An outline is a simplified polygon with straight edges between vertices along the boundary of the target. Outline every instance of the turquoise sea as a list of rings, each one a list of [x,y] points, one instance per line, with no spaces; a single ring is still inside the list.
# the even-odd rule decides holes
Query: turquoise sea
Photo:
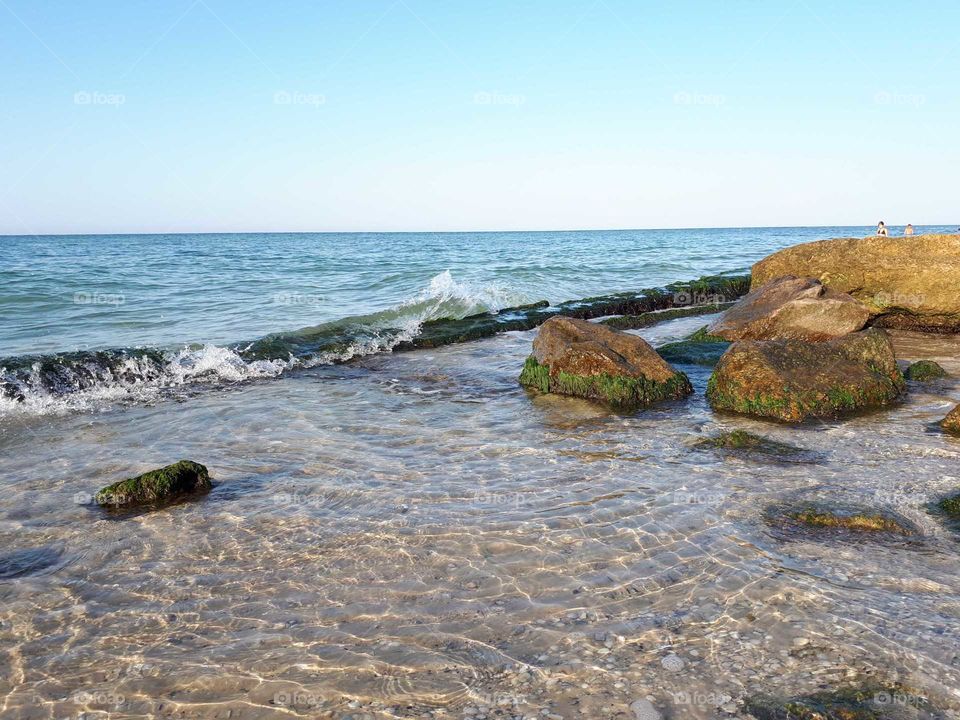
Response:
[[[515,233],[147,235],[0,237],[0,717],[21,720],[72,718],[237,718],[634,720],[653,705],[665,720],[747,718],[745,702],[756,695],[798,695],[873,678],[909,689],[881,700],[896,719],[960,718],[960,533],[929,510],[933,502],[960,487],[960,442],[934,427],[960,397],[960,337],[895,333],[899,360],[936,359],[952,374],[945,382],[912,385],[903,402],[863,416],[791,426],[714,413],[703,398],[711,368],[683,365],[696,391],[689,398],[623,414],[583,400],[527,392],[516,381],[537,329],[510,330],[481,340],[401,351],[424,332],[424,322],[498,311],[541,300],[556,303],[745,270],[768,253],[803,241],[872,233],[869,227]],[[116,515],[97,508],[91,495],[103,486],[183,458],[206,464],[215,487],[202,498],[142,514]],[[823,538],[768,524],[767,511],[798,500],[882,509],[916,530],[910,538]],[[705,437],[742,429],[804,450],[790,459],[703,447]],[[706,315],[670,320],[635,332],[655,346],[683,338],[717,317]]]

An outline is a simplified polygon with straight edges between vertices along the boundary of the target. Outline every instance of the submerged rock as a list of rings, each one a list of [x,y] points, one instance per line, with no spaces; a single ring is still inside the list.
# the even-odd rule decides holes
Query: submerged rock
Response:
[[[657,348],[657,352],[667,361],[671,363],[707,366],[713,368],[730,346],[730,342],[716,336],[710,335],[707,331],[706,325],[683,340],[666,344]]]
[[[756,289],[775,279],[790,275],[816,278],[835,291],[849,293],[882,316],[874,322],[880,326],[939,332],[960,332],[960,261],[960,235],[930,235],[906,238],[881,237],[834,239],[802,244],[779,251],[753,265],[752,289]]]
[[[744,708],[758,720],[889,720],[904,718],[903,710],[910,710],[910,717],[933,717],[924,713],[930,709],[928,701],[916,692],[894,685],[869,684],[865,686],[846,688],[787,699],[767,697],[748,698]]]
[[[905,372],[906,379],[913,381],[925,382],[941,378],[946,377],[947,373],[939,364],[933,361],[925,360],[921,360],[910,365]]]
[[[960,405],[957,405],[941,422],[941,427],[946,431],[952,434],[960,435]]]
[[[755,453],[784,459],[810,455],[809,451],[793,445],[779,442],[741,430],[736,430],[728,432],[723,432],[711,437],[699,441],[693,446],[699,449],[714,449],[728,452],[745,453]]]
[[[937,504],[938,509],[954,520],[960,520],[960,492],[954,495],[943,499]]]
[[[734,344],[722,357],[708,383],[707,398],[714,409],[791,422],[801,422],[811,417],[828,418],[859,410],[888,405],[904,391],[905,381],[896,363],[891,342],[883,331],[872,329],[822,343],[812,343],[800,340],[762,341],[741,341]]]
[[[709,333],[727,340],[765,340],[798,339],[817,342],[845,335],[862,329],[873,315],[869,309],[849,295],[827,288],[816,279],[787,276],[772,281],[752,291],[709,327]]]
[[[846,505],[834,505],[828,506],[820,502],[808,502],[791,505],[779,505],[766,509],[765,516],[767,524],[789,535],[817,534],[821,535],[831,533],[843,536],[855,535],[860,536],[913,536],[917,534],[916,528],[907,520],[893,514],[863,507]]]
[[[147,472],[141,475],[118,482],[101,489],[94,498],[99,505],[113,508],[134,507],[153,504],[171,500],[184,495],[208,492],[212,488],[207,468],[200,464],[187,460],[182,460],[171,465]]]
[[[567,317],[556,317],[545,322],[533,344],[533,354],[527,359],[520,377],[520,384],[545,392],[581,397],[604,402],[616,408],[630,409],[662,400],[685,397],[693,391],[687,376],[671,367],[641,337],[614,331],[602,325]]]

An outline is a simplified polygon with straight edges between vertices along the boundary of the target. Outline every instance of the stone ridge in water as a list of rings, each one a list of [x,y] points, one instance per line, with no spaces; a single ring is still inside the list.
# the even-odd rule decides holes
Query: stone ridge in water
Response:
[[[716,313],[734,306],[733,301],[716,304],[697,305],[643,313],[636,315],[623,315],[611,317],[600,321],[600,323],[617,330],[625,330],[640,329],[653,326],[660,323],[676,319]]]
[[[187,460],[181,460],[176,463],[110,485],[100,490],[95,497],[96,502],[102,506],[116,508],[150,505],[172,499],[187,494],[207,492],[212,488],[207,468],[201,464]]]
[[[749,291],[750,275],[731,276],[706,276],[694,281],[683,283],[674,283],[665,287],[587,298],[551,306],[545,301],[531,305],[505,309],[497,313],[484,313],[457,320],[441,319],[424,323],[418,336],[410,341],[399,343],[394,350],[430,348],[489,337],[502,332],[532,330],[554,316],[565,316],[580,319],[591,319],[614,315],[636,315],[674,308],[691,308],[692,304],[712,306],[737,299]]]

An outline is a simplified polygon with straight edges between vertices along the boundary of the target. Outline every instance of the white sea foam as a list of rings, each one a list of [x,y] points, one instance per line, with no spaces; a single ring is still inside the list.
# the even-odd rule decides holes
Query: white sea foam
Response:
[[[352,318],[315,329],[321,339],[325,329],[349,330],[348,342],[334,351],[319,351],[314,354],[251,360],[242,357],[243,350],[210,344],[166,352],[160,364],[146,357],[126,358],[111,366],[83,363],[73,366],[79,372],[74,382],[69,378],[70,366],[62,363],[66,379],[58,376],[56,388],[46,381],[40,363],[35,363],[28,372],[19,376],[24,383],[22,400],[0,397],[0,415],[47,415],[108,408],[119,403],[152,402],[170,390],[189,385],[224,386],[257,379],[278,377],[292,368],[306,368],[345,362],[354,358],[392,351],[398,344],[415,340],[424,322],[441,319],[456,319],[483,312],[496,312],[504,307],[522,304],[527,299],[497,285],[478,285],[457,281],[447,269],[433,277],[428,286],[413,297],[388,310],[360,318]],[[8,374],[5,368],[0,377]]]

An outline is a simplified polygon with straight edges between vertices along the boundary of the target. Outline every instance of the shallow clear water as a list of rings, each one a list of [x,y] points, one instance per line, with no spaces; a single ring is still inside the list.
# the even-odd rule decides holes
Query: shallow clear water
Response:
[[[13,718],[112,717],[510,717],[548,712],[564,718],[632,718],[629,703],[650,695],[668,718],[736,717],[736,701],[755,692],[795,694],[864,674],[905,682],[947,704],[960,702],[960,538],[925,509],[929,501],[960,488],[960,443],[931,427],[960,397],[957,380],[912,389],[900,406],[843,422],[790,427],[713,414],[702,399],[708,370],[687,367],[697,391],[690,399],[623,416],[575,399],[530,395],[515,383],[535,330],[435,350],[366,356],[346,365],[320,366],[164,401],[51,414],[6,413],[0,421],[0,716]],[[826,541],[776,532],[763,522],[765,508],[795,498],[864,504],[893,510],[918,526],[919,536],[903,542]],[[88,494],[110,482],[183,457],[206,463],[217,485],[206,499],[117,520],[91,507]],[[813,451],[801,463],[693,448],[697,440],[722,429],[744,428]],[[904,334],[895,338],[901,359],[932,357],[958,377],[960,340]],[[709,317],[674,321],[640,332],[655,345],[681,337],[709,321]],[[562,290],[559,298],[657,284],[639,268],[636,282]],[[716,269],[712,259],[689,265],[688,278]],[[917,716],[909,701],[903,717]]]

